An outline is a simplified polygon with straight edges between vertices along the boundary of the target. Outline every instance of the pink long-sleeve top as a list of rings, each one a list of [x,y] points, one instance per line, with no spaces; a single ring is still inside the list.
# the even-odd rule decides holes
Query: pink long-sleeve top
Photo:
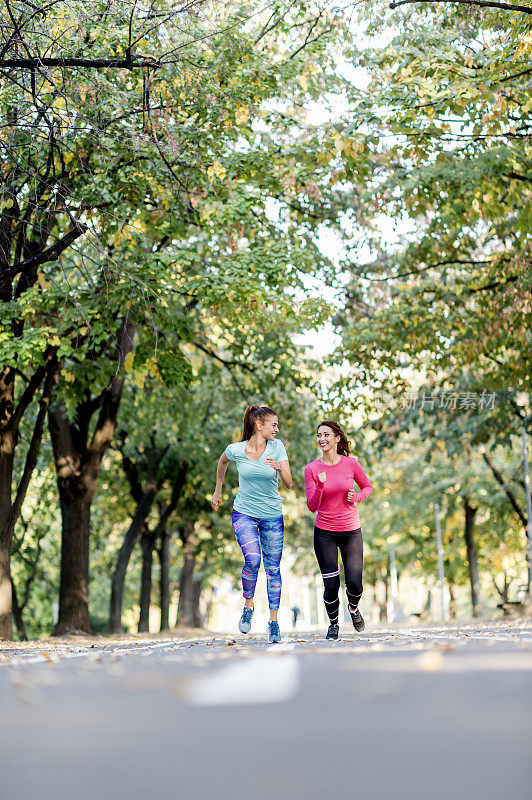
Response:
[[[364,501],[373,490],[372,484],[358,461],[354,457],[342,456],[336,465],[328,465],[319,460],[311,462],[305,467],[305,492],[309,511],[318,511],[315,522],[316,527],[326,530],[339,532],[357,529],[361,527],[358,511],[355,504]],[[361,490],[355,493],[350,503],[347,498],[348,492],[354,488],[354,480]],[[318,473],[326,472],[326,483],[321,483],[318,478]]]

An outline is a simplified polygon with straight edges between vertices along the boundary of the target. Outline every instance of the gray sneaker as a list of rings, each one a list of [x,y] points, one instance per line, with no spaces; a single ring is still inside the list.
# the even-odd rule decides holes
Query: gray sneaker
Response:
[[[245,633],[249,633],[251,626],[251,622],[254,610],[254,607],[250,608],[244,607],[243,612],[238,625],[240,632]]]
[[[353,623],[354,628],[359,632],[363,631],[365,628],[365,623],[363,618],[357,606],[353,611],[350,605],[348,605],[348,609]]]
[[[279,625],[277,621],[269,620],[268,625],[268,637],[269,643],[281,643],[281,637]]]

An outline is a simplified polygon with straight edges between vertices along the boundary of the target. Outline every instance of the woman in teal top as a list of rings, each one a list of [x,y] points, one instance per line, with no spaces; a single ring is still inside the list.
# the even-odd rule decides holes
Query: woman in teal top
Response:
[[[211,502],[216,511],[222,503],[222,485],[229,461],[235,461],[238,470],[239,488],[233,507],[232,519],[234,532],[245,559],[242,575],[244,607],[239,623],[241,633],[249,633],[254,608],[253,600],[262,553],[267,580],[267,588],[270,612],[268,628],[270,642],[281,642],[281,637],[277,620],[281,590],[280,562],[283,548],[284,530],[282,511],[282,499],[278,492],[279,476],[288,489],[293,485],[287,454],[283,443],[275,438],[278,432],[278,418],[273,410],[264,406],[251,405],[245,412],[242,441],[228,445],[218,462],[216,487]]]

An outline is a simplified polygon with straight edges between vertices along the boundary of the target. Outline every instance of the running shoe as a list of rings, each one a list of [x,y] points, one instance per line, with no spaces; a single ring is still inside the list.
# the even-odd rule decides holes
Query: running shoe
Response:
[[[249,633],[251,626],[251,622],[254,610],[254,607],[250,608],[244,606],[243,612],[238,625],[240,632],[245,633]]]
[[[281,635],[279,625],[277,621],[269,620],[268,625],[268,635],[269,643],[281,643]]]
[[[331,640],[337,640],[339,635],[339,625],[337,624],[331,624],[329,627],[326,637],[326,639]]]
[[[357,606],[353,612],[350,606],[348,604],[348,609],[351,616],[354,628],[359,632],[363,631],[365,628],[365,623],[363,618]]]

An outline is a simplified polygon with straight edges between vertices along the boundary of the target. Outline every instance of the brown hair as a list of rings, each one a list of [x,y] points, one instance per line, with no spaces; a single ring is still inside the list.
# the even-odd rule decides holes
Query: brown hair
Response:
[[[350,443],[345,432],[337,422],[329,420],[323,420],[318,426],[317,431],[322,426],[330,427],[334,434],[340,437],[340,440],[337,444],[337,451],[339,455],[349,456]]]
[[[275,411],[268,407],[264,406],[250,405],[247,409],[244,417],[242,438],[241,441],[249,440],[253,434],[255,429],[255,423],[258,419],[263,423],[269,416],[277,416]]]

